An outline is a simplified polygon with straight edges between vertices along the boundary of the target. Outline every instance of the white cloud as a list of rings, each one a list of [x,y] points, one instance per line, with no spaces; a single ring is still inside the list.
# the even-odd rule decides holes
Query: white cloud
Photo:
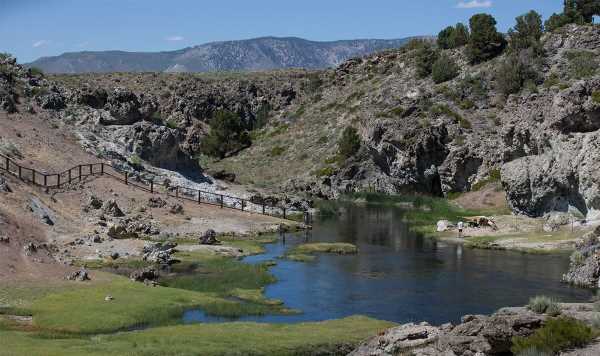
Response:
[[[170,36],[165,39],[168,41],[183,41],[184,39],[184,37],[182,36]]]
[[[40,40],[35,42],[31,45],[35,48],[37,48],[48,45],[50,42],[51,41],[44,40]]]
[[[469,1],[461,1],[455,6],[458,8],[464,9],[483,8],[488,8],[492,6],[493,2],[490,0],[473,0]]]

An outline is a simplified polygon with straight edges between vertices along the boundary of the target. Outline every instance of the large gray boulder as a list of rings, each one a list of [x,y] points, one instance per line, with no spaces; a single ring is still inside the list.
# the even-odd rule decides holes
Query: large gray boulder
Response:
[[[542,154],[523,157],[507,163],[502,168],[502,184],[507,193],[508,205],[516,212],[534,217],[538,217],[553,211],[568,212],[574,209],[585,215],[596,210],[600,210],[600,177],[597,173],[600,169],[600,132],[596,131],[592,133],[573,135],[572,137],[553,142],[551,148]]]

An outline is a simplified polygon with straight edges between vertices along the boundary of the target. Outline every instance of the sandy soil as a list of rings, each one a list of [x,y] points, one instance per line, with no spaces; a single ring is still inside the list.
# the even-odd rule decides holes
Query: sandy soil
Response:
[[[47,192],[39,188],[30,186],[0,171],[7,180],[12,192],[8,193],[0,192],[0,234],[9,237],[9,243],[0,243],[0,282],[46,280],[62,281],[66,273],[75,269],[62,263],[75,259],[92,259],[105,258],[116,252],[123,257],[139,255],[144,242],[140,240],[109,240],[106,235],[107,226],[99,226],[99,211],[84,212],[83,208],[92,194],[103,200],[114,199],[122,210],[135,221],[152,221],[161,231],[176,236],[195,237],[209,229],[222,233],[243,235],[274,231],[278,225],[291,223],[277,218],[177,200],[160,195],[167,203],[166,208],[148,208],[148,200],[152,195],[125,185],[108,177],[98,177],[71,184],[60,189]],[[75,138],[68,132],[57,128],[52,115],[46,112],[38,115],[24,114],[8,115],[2,112],[0,116],[0,145],[8,144],[18,150],[11,158],[23,165],[51,172],[57,172],[81,163],[95,163],[101,161],[82,149]],[[47,208],[54,223],[49,226],[27,208],[32,198],[37,198]],[[182,204],[183,214],[171,214],[168,209],[175,204]],[[40,247],[34,252],[26,252],[24,247],[31,242]],[[100,235],[102,242],[93,242],[90,236]]]

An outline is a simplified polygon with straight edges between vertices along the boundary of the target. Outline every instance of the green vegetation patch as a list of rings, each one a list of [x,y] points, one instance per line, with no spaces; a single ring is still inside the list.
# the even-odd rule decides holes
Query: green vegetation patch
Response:
[[[344,255],[355,254],[358,252],[358,248],[354,245],[349,243],[306,243],[308,244],[303,244],[296,247],[289,252],[290,255],[308,255],[320,253],[326,253]]]
[[[560,351],[572,348],[582,347],[591,342],[596,335],[592,329],[580,321],[568,318],[549,319],[544,326],[536,331],[534,334],[526,338],[520,337],[513,338],[513,346],[510,350],[515,354],[519,354],[528,350],[534,349],[538,351],[556,354]]]
[[[359,316],[321,322],[289,324],[231,323],[186,325],[156,328],[137,332],[128,332],[111,335],[95,336],[90,338],[52,339],[41,339],[24,332],[0,331],[0,341],[2,345],[2,351],[9,355],[44,355],[48,356],[103,355],[168,355],[189,356],[201,354],[205,356],[221,356],[234,354],[239,355],[267,355],[288,356],[311,355],[318,349],[320,354],[344,354],[349,352],[363,340],[393,326],[395,324]]]
[[[594,91],[591,96],[593,102],[597,104],[600,104],[600,91]]]
[[[544,296],[537,296],[532,298],[531,298],[527,306],[528,309],[536,313],[541,314],[548,314],[554,316],[560,315],[561,309],[560,304],[554,299],[550,297]]]
[[[91,334],[106,333],[152,325],[160,325],[173,322],[180,317],[184,310],[195,307],[201,307],[207,310],[222,309],[239,303],[218,298],[212,295],[178,289],[162,287],[149,287],[139,283],[135,283],[124,277],[115,276],[109,283],[100,283],[87,286],[77,285],[76,289],[48,295],[34,302],[29,309],[33,312],[33,324],[45,333],[70,334]],[[108,301],[104,300],[108,294],[115,299]]]

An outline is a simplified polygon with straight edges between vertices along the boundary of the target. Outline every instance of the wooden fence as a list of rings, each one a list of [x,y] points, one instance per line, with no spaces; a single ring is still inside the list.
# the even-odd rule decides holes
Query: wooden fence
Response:
[[[215,206],[271,216],[287,219],[291,218],[288,210],[284,207],[280,207],[263,203],[256,203],[237,197],[178,186],[157,186],[153,180],[144,181],[137,176],[131,176],[126,172],[120,172],[109,164],[103,163],[81,164],[59,173],[48,173],[22,166],[3,154],[0,154],[0,169],[27,183],[47,189],[57,189],[74,182],[80,182],[90,176],[107,176],[132,187],[154,194],[163,194],[168,196],[201,204],[207,204]],[[302,212],[303,218],[306,222],[308,212]]]

